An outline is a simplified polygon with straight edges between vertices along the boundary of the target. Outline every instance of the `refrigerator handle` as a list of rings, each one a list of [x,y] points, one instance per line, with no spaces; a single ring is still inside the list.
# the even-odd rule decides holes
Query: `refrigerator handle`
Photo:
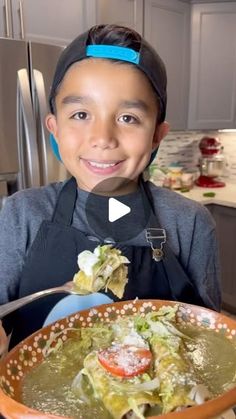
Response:
[[[5,32],[5,36],[8,38],[10,38],[10,30],[9,13],[9,9],[8,0],[5,0],[4,4],[3,8],[4,6],[5,16],[5,28],[6,28]]]
[[[19,0],[19,15],[20,23],[21,35],[21,39],[24,40],[25,38],[25,32],[24,21],[23,4],[22,0]]]
[[[36,187],[40,186],[40,177],[39,164],[37,140],[37,135],[33,112],[28,73],[26,69],[20,69],[17,73],[17,141],[19,160],[20,171],[19,180],[19,188],[21,189],[29,187]]]
[[[48,111],[45,86],[44,82],[43,75],[39,70],[33,69],[33,79],[34,87],[33,96],[34,108],[38,115],[34,115],[39,123],[38,129],[40,134],[39,136],[40,140],[41,161],[42,169],[42,178],[43,184],[47,184],[50,182],[49,175],[49,164],[48,159],[51,153],[49,140],[48,139],[48,133],[45,126],[45,119]]]

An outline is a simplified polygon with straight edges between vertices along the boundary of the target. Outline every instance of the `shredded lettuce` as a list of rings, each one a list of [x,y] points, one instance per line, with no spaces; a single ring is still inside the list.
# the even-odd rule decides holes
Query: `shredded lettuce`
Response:
[[[100,348],[106,347],[110,345],[113,339],[114,335],[112,328],[110,326],[101,324],[97,324],[90,328],[81,328],[81,341],[86,343],[87,341],[87,347]]]
[[[174,326],[173,322],[175,318],[178,307],[177,305],[173,307],[167,306],[162,307],[157,311],[148,313],[145,318],[140,316],[135,320],[135,326],[138,332],[142,334],[145,338],[149,338],[155,334],[159,337],[166,338],[170,338],[170,340],[173,336],[177,336],[180,338],[186,339],[190,339],[189,337],[181,332]],[[172,342],[174,343],[177,341],[175,340]]]

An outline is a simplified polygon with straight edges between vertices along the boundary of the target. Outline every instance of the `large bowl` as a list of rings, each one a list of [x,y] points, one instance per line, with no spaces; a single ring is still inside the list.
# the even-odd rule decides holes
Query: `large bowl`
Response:
[[[60,331],[62,339],[66,341],[68,337],[66,329],[69,327],[88,326],[93,324],[93,322],[99,319],[105,322],[109,322],[126,315],[134,314],[139,312],[144,314],[157,309],[164,305],[171,306],[178,304],[179,306],[177,313],[177,322],[182,325],[189,324],[206,329],[210,329],[225,336],[236,344],[236,321],[222,314],[200,307],[187,304],[168,301],[156,300],[136,300],[103,305],[76,313],[54,323],[38,331],[19,344],[12,350],[7,355],[0,363],[0,412],[7,419],[29,419],[62,418],[61,416],[45,414],[27,407],[16,400],[21,400],[21,393],[22,381],[26,373],[42,361],[44,357],[43,350],[50,334]],[[215,398],[200,405],[186,409],[184,411],[155,416],[156,419],[190,419],[204,419],[213,418],[230,408],[236,405],[236,386],[234,388]]]

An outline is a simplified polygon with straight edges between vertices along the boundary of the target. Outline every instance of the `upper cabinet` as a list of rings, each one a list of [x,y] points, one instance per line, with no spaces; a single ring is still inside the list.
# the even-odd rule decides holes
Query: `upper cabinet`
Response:
[[[144,0],[97,0],[96,3],[96,23],[101,24],[105,23],[108,24],[118,24],[130,27],[143,34],[143,6]]]
[[[182,129],[186,128],[187,120],[189,68],[189,45],[190,23],[190,5],[184,2],[176,0],[97,0],[96,5],[96,23],[115,23],[130,27],[138,31],[151,43],[161,56],[166,65],[168,80],[168,96],[167,119],[170,123],[172,129]]]
[[[188,127],[191,129],[207,129],[230,128],[236,128],[236,1],[207,4],[194,4],[192,7],[192,19],[191,26],[192,30],[191,53],[191,68]]]
[[[80,33],[86,30],[94,24],[105,23],[115,23],[131,27],[142,33],[143,31],[143,0],[65,0],[0,0],[0,36],[7,37],[13,37],[16,39],[25,39],[54,44],[66,45]]]
[[[0,18],[2,22],[1,25],[1,36],[8,36],[17,39],[23,39],[37,41],[44,43],[66,45],[79,34],[86,30],[95,23],[95,15],[94,11],[95,5],[95,0],[41,0],[0,0],[1,6]]]
[[[12,11],[11,0],[0,0],[0,37],[3,38],[12,38],[13,36],[12,17]]]
[[[96,6],[95,19],[96,23],[116,23],[132,27],[140,32],[156,49],[166,64],[168,80],[167,120],[169,121],[172,130],[195,129],[205,129],[236,128],[236,1],[168,0],[96,0]]]
[[[155,48],[165,63],[167,71],[167,92],[168,96],[167,105],[167,119],[172,129],[185,129],[187,122],[188,99],[189,81],[189,51],[190,47],[189,43],[190,33],[190,4],[176,0],[145,0],[144,13],[144,36]]]

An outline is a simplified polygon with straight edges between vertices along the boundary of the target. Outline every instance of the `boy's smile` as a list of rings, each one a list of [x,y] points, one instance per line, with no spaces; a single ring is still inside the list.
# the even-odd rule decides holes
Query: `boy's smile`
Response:
[[[49,129],[53,134],[58,144],[62,160],[69,172],[76,178],[78,186],[84,190],[91,191],[99,182],[112,177],[121,178],[120,193],[126,193],[122,180],[124,178],[136,181],[147,165],[152,151],[156,148],[168,129],[167,124],[157,125],[158,108],[156,96],[146,76],[132,65],[100,59],[87,59],[72,65],[64,77],[56,97],[56,115],[49,115],[46,122]],[[128,192],[127,181],[125,188]]]

